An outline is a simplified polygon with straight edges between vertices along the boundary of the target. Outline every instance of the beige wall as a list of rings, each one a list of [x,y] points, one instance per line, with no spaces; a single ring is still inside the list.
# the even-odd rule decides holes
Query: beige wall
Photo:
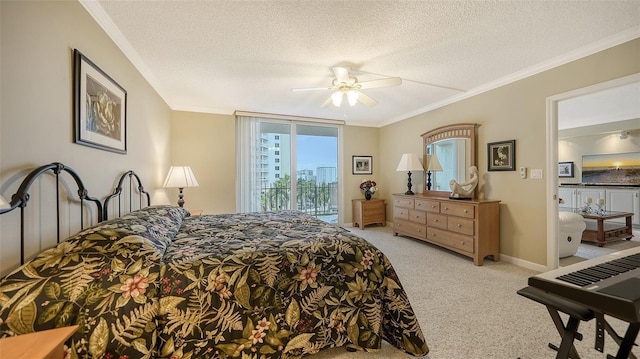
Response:
[[[352,223],[352,200],[365,198],[359,188],[360,183],[367,178],[376,181],[379,192],[374,193],[374,198],[386,198],[387,210],[390,210],[389,197],[385,195],[386,183],[383,181],[384,175],[382,164],[384,160],[378,145],[379,141],[379,130],[376,128],[353,126],[344,126],[343,133],[343,177],[344,193],[339,211],[342,215],[342,223]],[[372,175],[352,175],[352,156],[372,156],[373,165],[372,170]]]
[[[231,115],[225,115],[207,114],[173,111],[172,119],[171,165],[187,165],[191,167],[199,183],[199,187],[184,189],[185,208],[192,209],[202,209],[206,214],[227,213],[236,212],[235,193],[236,178],[235,137],[235,117]],[[170,202],[177,203],[178,190],[172,190]]]
[[[9,199],[23,177],[20,172],[56,161],[61,162],[77,171],[88,188],[90,195],[102,198],[113,189],[115,176],[129,169],[135,170],[150,191],[154,203],[166,201],[165,191],[160,188],[169,164],[170,124],[171,110],[78,2],[64,1],[55,2],[1,1],[0,6],[1,56],[0,79],[0,195]],[[127,126],[128,150],[126,155],[99,150],[73,143],[72,76],[74,47],[78,49],[128,91]],[[19,245],[15,235],[20,215],[16,212],[0,216],[0,276],[18,264]],[[43,235],[40,243],[30,243],[27,247],[35,249],[51,247],[50,236]]]
[[[421,142],[420,134],[442,125],[471,122],[480,124],[478,138],[478,166],[480,173],[479,191],[481,197],[501,200],[501,254],[536,264],[546,265],[546,180],[520,179],[518,172],[487,172],[487,142],[516,139],[516,165],[534,169],[546,169],[546,97],[640,72],[640,40],[635,40],[624,44],[499,88],[380,129],[380,150],[393,153],[393,158],[399,157],[400,148],[409,148],[419,151]],[[392,176],[396,163],[389,159],[382,162],[382,171],[387,174],[392,187],[402,189],[403,181],[399,176]]]

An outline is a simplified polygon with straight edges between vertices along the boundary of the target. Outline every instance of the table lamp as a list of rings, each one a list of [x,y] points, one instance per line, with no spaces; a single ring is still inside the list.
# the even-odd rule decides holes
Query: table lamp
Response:
[[[188,166],[171,166],[168,173],[164,183],[163,187],[168,188],[179,188],[179,196],[178,205],[182,208],[184,204],[183,193],[183,189],[186,187],[198,187],[199,185],[190,167]]]
[[[411,190],[412,186],[411,179],[411,171],[422,171],[423,167],[420,161],[417,156],[411,153],[406,153],[408,154],[403,154],[401,159],[397,167],[396,171],[408,171],[408,181],[407,185],[408,189],[405,195],[414,195],[415,193]]]
[[[427,190],[431,190],[432,185],[431,178],[431,172],[435,172],[443,170],[439,161],[435,153],[433,154],[428,156],[427,169]]]

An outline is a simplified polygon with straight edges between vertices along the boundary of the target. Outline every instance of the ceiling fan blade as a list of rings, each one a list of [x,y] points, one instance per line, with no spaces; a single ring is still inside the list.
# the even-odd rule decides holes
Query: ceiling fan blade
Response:
[[[402,84],[402,79],[398,77],[390,77],[392,78],[387,78],[375,80],[360,82],[358,83],[361,89],[366,89],[383,87],[387,87],[398,86]]]
[[[342,83],[349,83],[350,80],[349,71],[347,68],[343,67],[332,67],[332,69],[335,75],[337,84]]]
[[[294,92],[313,91],[330,90],[334,90],[334,88],[332,87],[318,87],[316,88],[292,88],[291,91]]]
[[[321,108],[325,108],[331,105],[332,103],[332,97],[330,96],[326,99],[328,100],[325,100],[321,106]]]
[[[357,101],[370,107],[375,106],[377,103],[377,101],[369,96],[365,94],[362,92],[358,91],[358,96]]]

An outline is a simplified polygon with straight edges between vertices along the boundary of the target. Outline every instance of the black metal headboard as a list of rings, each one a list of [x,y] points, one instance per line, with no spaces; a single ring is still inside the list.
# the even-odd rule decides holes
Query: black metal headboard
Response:
[[[80,223],[81,229],[84,229],[84,210],[85,200],[94,203],[97,209],[96,218],[98,223],[104,218],[102,205],[99,199],[90,197],[87,190],[78,174],[72,169],[59,162],[55,162],[50,164],[39,167],[31,171],[25,178],[20,185],[16,193],[12,195],[10,202],[10,207],[6,209],[0,209],[0,214],[8,213],[20,207],[20,252],[21,264],[24,264],[25,240],[25,209],[31,197],[29,191],[33,183],[37,180],[44,174],[50,171],[55,175],[55,190],[56,224],[57,234],[56,241],[60,244],[61,236],[61,221],[60,198],[60,187],[67,182],[61,183],[60,175],[67,172],[74,180],[77,186],[77,192],[80,203]]]
[[[127,213],[150,205],[150,194],[145,191],[139,176],[134,171],[130,170],[122,174],[113,193],[104,200],[104,220],[109,219],[109,205],[113,199],[117,199],[118,207],[112,210],[117,211],[117,217],[120,217],[123,213]],[[123,190],[123,184],[125,180],[128,180],[128,197]],[[137,203],[133,200],[136,195],[137,197]],[[146,205],[144,205],[144,201],[146,198]]]

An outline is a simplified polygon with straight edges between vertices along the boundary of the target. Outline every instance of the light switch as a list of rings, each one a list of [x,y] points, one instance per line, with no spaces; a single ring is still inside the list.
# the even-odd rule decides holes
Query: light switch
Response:
[[[542,179],[543,177],[543,170],[541,169],[532,169],[530,172],[532,180],[533,179]]]

